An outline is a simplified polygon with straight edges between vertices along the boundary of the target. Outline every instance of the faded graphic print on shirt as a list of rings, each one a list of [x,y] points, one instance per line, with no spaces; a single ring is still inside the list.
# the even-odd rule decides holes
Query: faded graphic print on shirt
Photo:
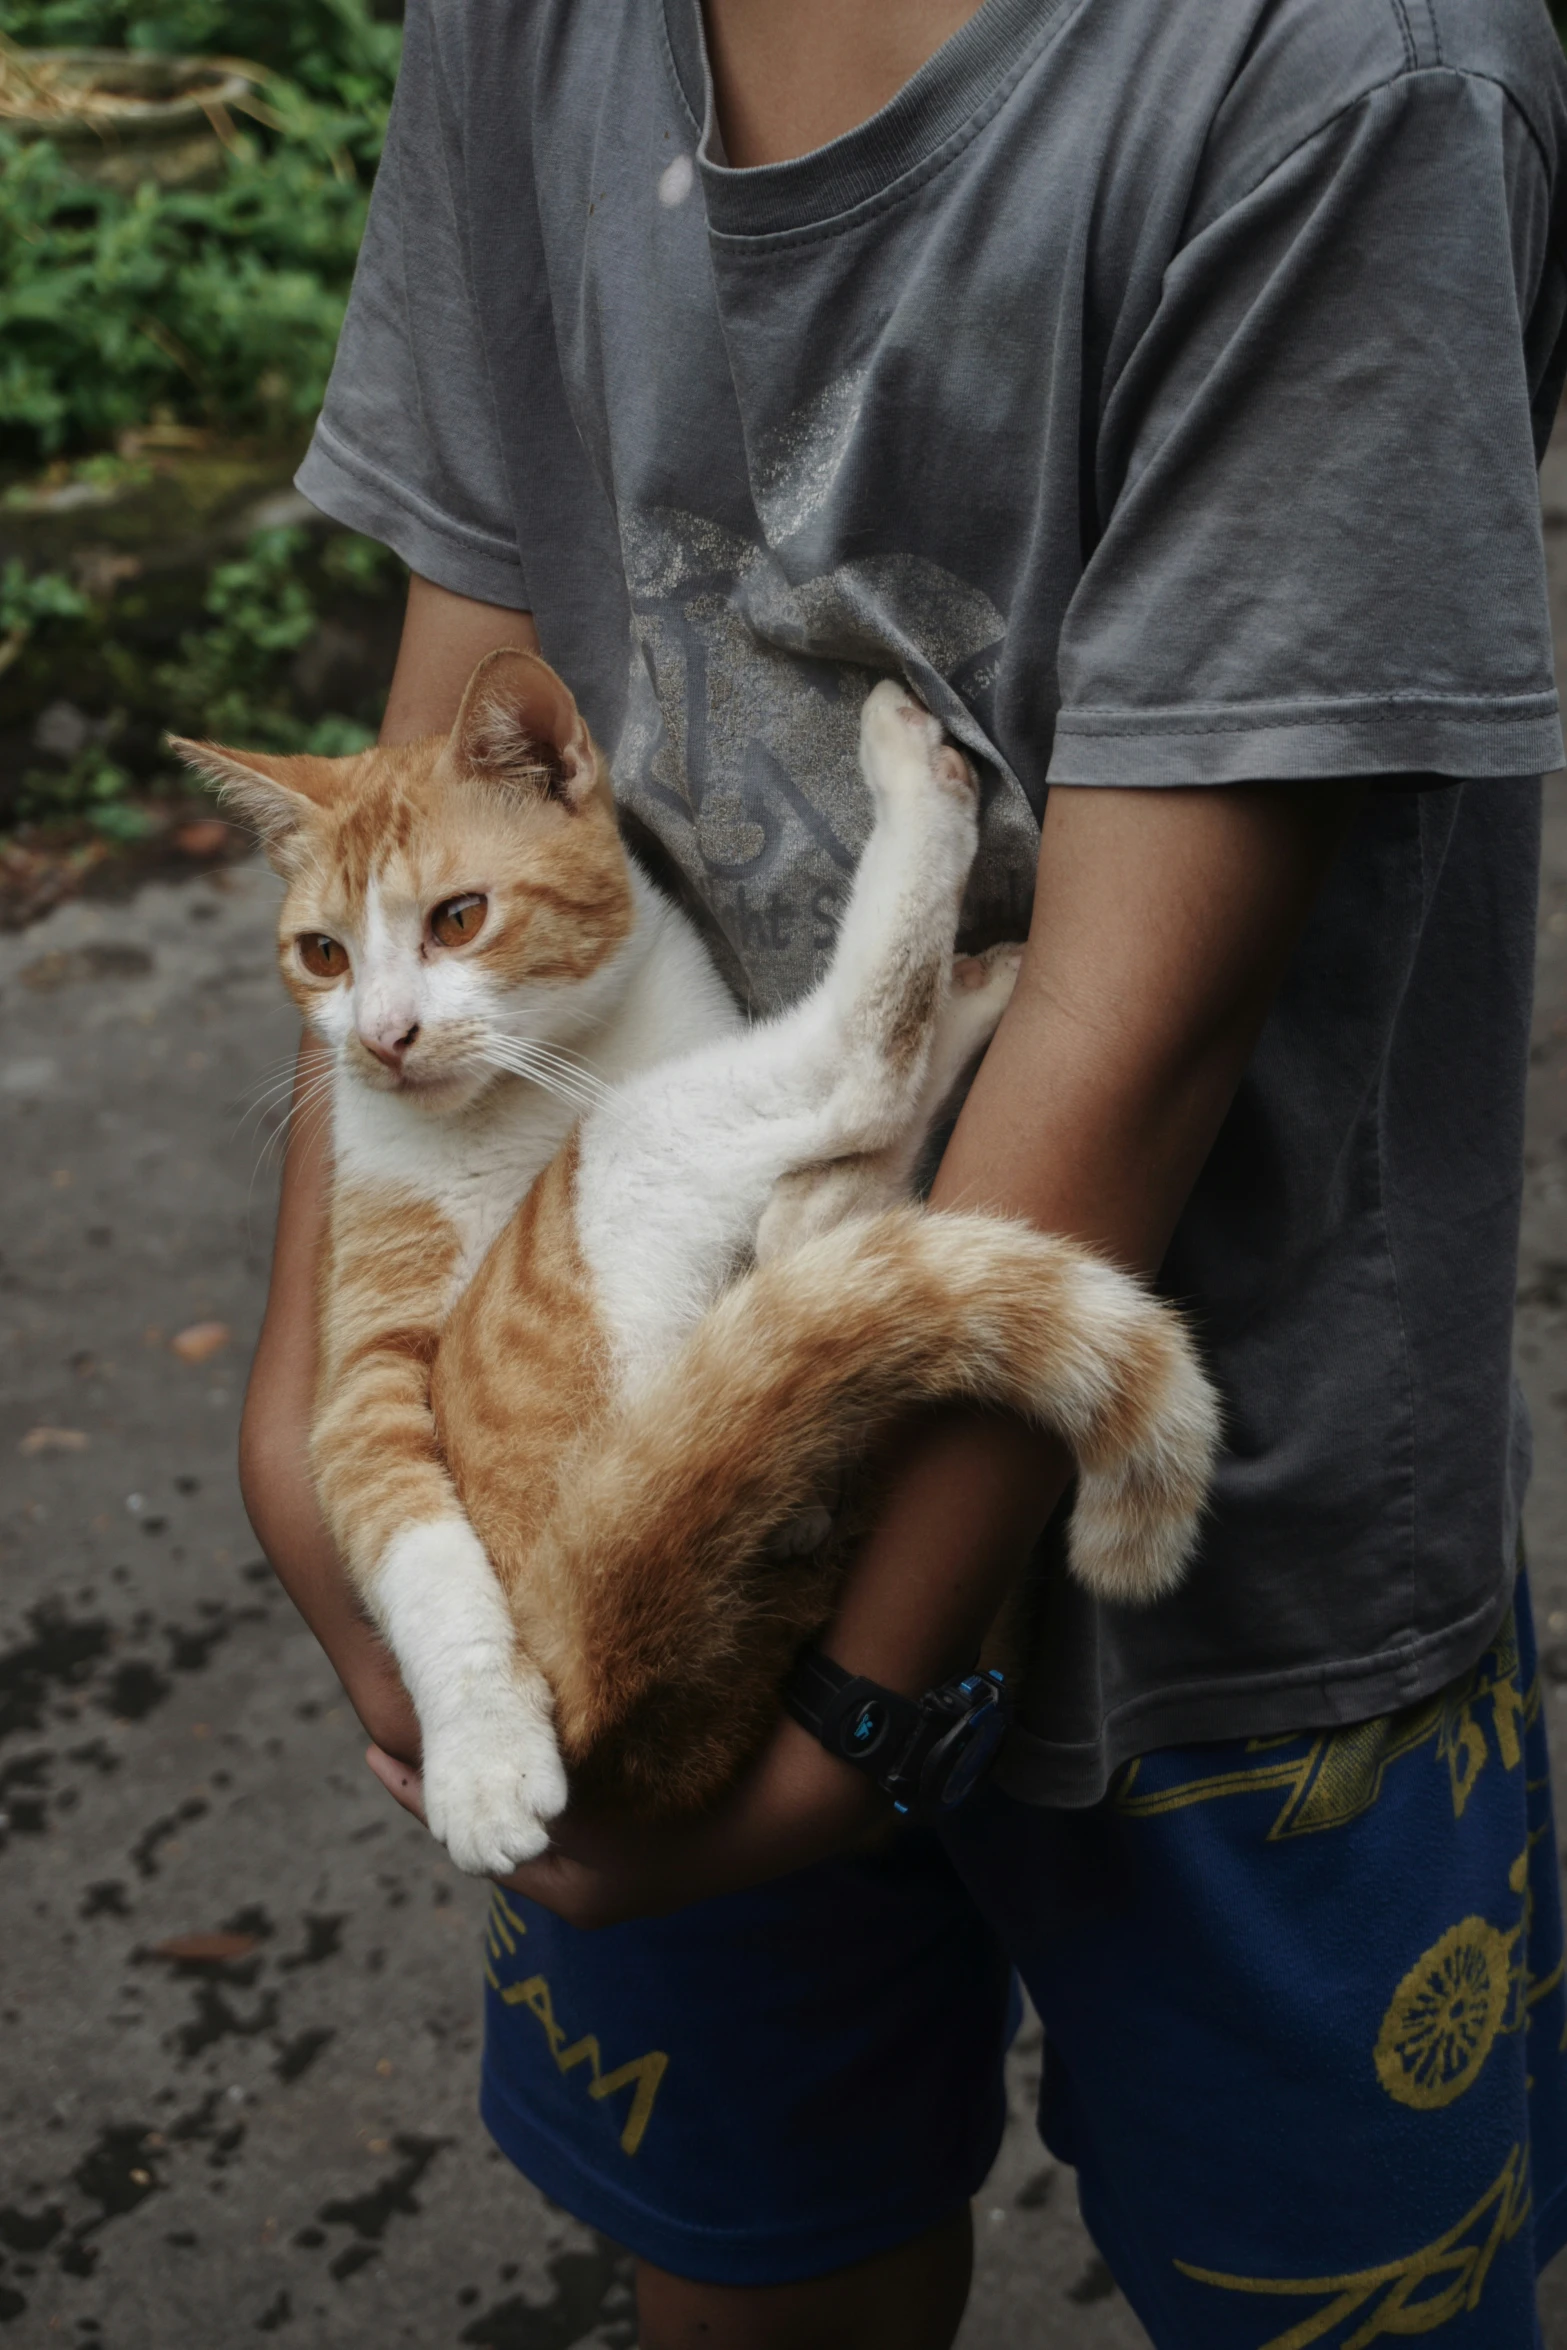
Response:
[[[1007,624],[990,598],[925,557],[881,554],[801,578],[791,561],[826,502],[855,418],[854,378],[843,379],[775,436],[754,467],[757,511],[770,544],[758,547],[716,523],[670,508],[621,513],[621,544],[633,618],[627,717],[614,762],[617,794],[632,819],[648,828],[678,869],[734,981],[761,1011],[793,1000],[819,975],[872,814],[855,753],[862,700],[877,676],[902,675],[974,754],[984,782],[983,846],[964,911],[963,944],[977,945],[1026,930],[1039,829],[1021,790],[972,712],[983,707]]]

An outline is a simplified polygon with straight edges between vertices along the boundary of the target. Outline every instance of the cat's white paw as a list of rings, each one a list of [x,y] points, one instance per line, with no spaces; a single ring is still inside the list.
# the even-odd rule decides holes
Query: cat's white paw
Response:
[[[1023,943],[1010,941],[995,945],[977,954],[954,956],[951,973],[953,1000],[965,1000],[976,1017],[993,1010],[997,1019],[1009,1001],[1017,980],[1025,950]]]
[[[461,1869],[474,1874],[503,1873],[544,1850],[550,1822],[565,1806],[568,1788],[553,1729],[551,1694],[543,1678],[519,1660],[510,1609],[476,1535],[465,1519],[453,1518],[410,1525],[387,1546],[372,1587],[372,1601],[418,1713],[423,1741],[425,1813],[429,1825]]]
[[[941,723],[898,681],[883,678],[868,694],[862,710],[860,737],[861,764],[867,781],[879,803],[902,792],[928,790],[932,785],[968,804],[977,795],[977,780],[965,755],[946,739]]]
[[[921,1096],[923,1120],[936,1117],[958,1083],[987,1046],[1013,993],[1024,952],[1022,944],[1007,941],[974,955],[953,956],[949,987],[936,1021],[927,1076]]]
[[[515,1676],[499,1682],[474,1699],[458,1719],[424,1727],[424,1793],[427,1824],[461,1870],[474,1876],[503,1874],[540,1854],[549,1842],[549,1825],[566,1806],[568,1788],[554,1733],[548,1691],[542,1681]]]

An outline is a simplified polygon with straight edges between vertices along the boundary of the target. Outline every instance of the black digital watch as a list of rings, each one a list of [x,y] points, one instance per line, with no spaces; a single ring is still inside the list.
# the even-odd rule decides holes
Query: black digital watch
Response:
[[[787,1711],[833,1754],[865,1770],[889,1796],[899,1811],[924,1820],[947,1815],[975,1789],[993,1762],[1008,1725],[1010,1712],[999,1671],[978,1672],[935,1686],[913,1700],[862,1676],[851,1675],[813,1648],[799,1657],[782,1694]]]

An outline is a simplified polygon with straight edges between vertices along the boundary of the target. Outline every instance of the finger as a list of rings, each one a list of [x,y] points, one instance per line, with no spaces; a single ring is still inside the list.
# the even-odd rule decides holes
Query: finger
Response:
[[[509,1874],[495,1880],[498,1884],[522,1894],[548,1908],[559,1909],[562,1900],[569,1896],[573,1880],[586,1873],[580,1865],[551,1847],[535,1860],[523,1863]]]
[[[401,1806],[423,1823],[425,1819],[422,1790],[422,1778],[419,1772],[373,1743],[366,1750],[365,1759],[370,1770]]]
[[[552,1850],[525,1864],[498,1882],[550,1911],[577,1929],[588,1932],[637,1914],[638,1905],[625,1899],[624,1890],[600,1873]]]

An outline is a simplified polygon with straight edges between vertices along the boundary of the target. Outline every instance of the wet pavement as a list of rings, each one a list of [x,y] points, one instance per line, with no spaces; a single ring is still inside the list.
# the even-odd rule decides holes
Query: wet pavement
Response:
[[[0,1107],[6,1144],[0,1256],[0,2269],[0,2344],[67,2341],[104,2350],[227,2349],[272,2333],[306,2345],[473,2344],[515,2350],[632,2343],[625,2265],[614,2249],[544,2202],[489,2146],[474,2115],[483,1897],[374,1786],[336,1681],[258,1558],[236,1494],[233,1453],[243,1373],[261,1312],[275,1179],[269,1148],[294,1031],[270,962],[271,880],[252,864],[181,884],[155,882],[126,904],[72,905],[0,945]],[[1518,1346],[1538,1432],[1530,1533],[1559,1759],[1567,1750],[1567,785],[1551,785]],[[1038,2035],[1026,2034],[1013,2059],[1013,2127],[978,2209],[979,2271],[964,2350],[1132,2350],[1146,2341],[1081,2230],[1070,2175],[1048,2162],[1029,2125]],[[1567,643],[1567,457],[1546,481],[1562,641]],[[1567,2350],[1567,2274],[1545,2284],[1548,2350]]]

